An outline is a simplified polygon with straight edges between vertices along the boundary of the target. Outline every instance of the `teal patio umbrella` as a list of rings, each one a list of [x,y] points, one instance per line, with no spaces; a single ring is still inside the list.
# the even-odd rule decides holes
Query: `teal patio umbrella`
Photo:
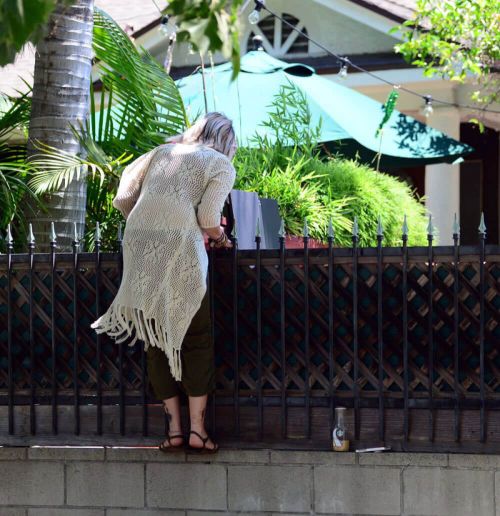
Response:
[[[320,141],[345,155],[353,157],[357,154],[363,162],[371,162],[380,150],[381,156],[380,165],[386,168],[412,166],[444,162],[451,163],[471,152],[472,148],[414,119],[395,110],[384,127],[382,137],[375,135],[383,116],[382,104],[354,90],[317,75],[313,68],[299,63],[291,64],[274,58],[262,50],[248,52],[241,60],[241,71],[236,80],[231,82],[232,70],[231,62],[206,69],[204,74],[205,96],[201,71],[176,81],[190,117],[205,113],[205,101],[208,111],[220,111],[232,119],[241,146],[255,146],[252,137],[256,132],[263,136],[274,137],[262,124],[268,117],[269,107],[280,88],[290,82],[300,88],[307,98],[314,126],[322,119]]]

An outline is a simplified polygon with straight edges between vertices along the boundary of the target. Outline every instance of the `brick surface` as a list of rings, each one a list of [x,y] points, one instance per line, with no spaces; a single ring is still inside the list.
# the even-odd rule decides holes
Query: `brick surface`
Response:
[[[230,510],[243,511],[274,511],[283,512],[288,511],[305,512],[311,509],[311,489],[312,473],[310,467],[304,466],[287,467],[283,466],[228,466],[228,504]]]
[[[156,447],[110,447],[106,449],[106,461],[120,461],[155,462],[157,461],[162,462],[185,462],[186,458],[185,453],[163,453]],[[158,441],[161,442],[161,437]]]
[[[396,466],[434,466],[443,467],[448,465],[448,456],[445,454],[419,453],[385,453],[360,453],[358,459],[360,465]]]
[[[400,489],[400,468],[378,468],[343,466],[319,466],[314,468],[315,508],[318,513],[389,515],[399,515],[401,502]]]
[[[500,469],[500,455],[483,455],[461,454],[449,454],[449,466],[452,467],[470,469]]]
[[[21,461],[17,462],[6,461],[1,464],[1,474],[0,505],[60,505],[64,503],[64,467],[62,463],[38,462]]]
[[[79,506],[126,507],[144,507],[144,465],[136,463],[113,463],[73,462],[66,465],[67,495],[67,504]]]
[[[437,516],[494,516],[494,505],[493,472],[487,471],[472,471],[431,468],[409,468],[403,472],[404,492],[404,507],[406,515]]]
[[[105,516],[105,509],[88,509],[90,508],[81,509],[69,508],[65,507],[63,508],[30,508],[28,511],[28,516]]]
[[[271,463],[280,464],[311,464],[315,465],[320,464],[350,464],[354,465],[356,460],[356,453],[346,453],[315,451],[271,451]]]
[[[243,450],[221,449],[220,451],[212,456],[187,453],[187,462],[207,462],[241,464],[247,464],[252,463],[259,464],[265,464],[269,463],[269,450]]]
[[[147,465],[146,476],[146,494],[148,507],[161,507],[175,509],[181,509],[226,510],[227,506],[226,501],[227,486],[226,477],[226,469],[223,465],[207,464],[192,464],[155,463]]]
[[[53,447],[37,446],[28,448],[28,459],[57,460],[65,461],[66,460],[104,460],[104,447],[94,447],[90,446],[86,447],[73,447],[55,446]]]
[[[22,460],[26,458],[26,453],[27,447],[8,447],[0,446],[0,461],[5,460]]]

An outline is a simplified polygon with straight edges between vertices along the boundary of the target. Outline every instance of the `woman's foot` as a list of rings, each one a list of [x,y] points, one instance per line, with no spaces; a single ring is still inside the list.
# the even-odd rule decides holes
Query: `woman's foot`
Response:
[[[159,445],[159,449],[166,452],[173,451],[177,451],[183,449],[184,438],[182,432],[176,432],[172,431],[167,434],[167,439]]]
[[[218,450],[218,445],[211,440],[204,429],[198,431],[191,431],[189,438],[189,444],[190,448],[194,449],[205,450],[209,452],[214,452]]]

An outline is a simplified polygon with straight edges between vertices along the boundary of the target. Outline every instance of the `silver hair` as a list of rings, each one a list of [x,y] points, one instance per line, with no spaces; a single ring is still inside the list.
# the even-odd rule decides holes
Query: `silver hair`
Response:
[[[210,112],[198,120],[188,129],[180,134],[166,139],[167,143],[201,144],[211,148],[231,158],[232,158],[237,146],[236,136],[233,128],[232,121],[222,114],[218,112]]]

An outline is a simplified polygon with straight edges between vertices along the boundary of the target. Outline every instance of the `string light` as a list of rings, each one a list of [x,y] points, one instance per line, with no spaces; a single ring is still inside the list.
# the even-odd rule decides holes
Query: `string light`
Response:
[[[167,34],[168,30],[168,28],[169,16],[162,16],[159,29],[163,34]]]
[[[252,25],[257,25],[260,20],[260,12],[264,6],[264,2],[261,0],[255,0],[255,7],[253,11],[249,14],[248,19],[249,23]]]
[[[433,114],[434,110],[432,104],[432,99],[431,95],[425,95],[424,97],[425,103],[421,111],[422,114],[427,118]]]
[[[397,85],[370,71],[352,62],[346,58],[338,55],[331,51],[323,45],[319,43],[285,19],[272,11],[265,5],[263,0],[254,0],[255,4],[255,9],[249,16],[249,21],[252,25],[258,23],[260,16],[260,11],[263,9],[315,45],[321,49],[326,53],[336,58],[343,64],[338,75],[343,79],[347,74],[347,67],[343,70],[345,64],[374,78],[392,87],[396,87],[400,90],[412,95],[422,98],[425,102],[422,112],[426,117],[431,115],[434,110],[432,102],[453,107],[467,109],[475,111],[480,111],[484,113],[500,113],[500,111],[475,106],[463,105],[438,99],[434,99],[429,95],[423,95],[408,88]]]
[[[341,66],[339,72],[338,71],[338,76],[340,79],[344,79],[347,77],[348,73],[348,61],[346,58],[342,58],[342,59],[340,62]]]
[[[177,25],[174,23],[169,23],[170,19],[168,15],[163,15],[165,16],[162,16],[160,24],[159,31],[170,38],[175,34],[177,33],[178,29]]]

